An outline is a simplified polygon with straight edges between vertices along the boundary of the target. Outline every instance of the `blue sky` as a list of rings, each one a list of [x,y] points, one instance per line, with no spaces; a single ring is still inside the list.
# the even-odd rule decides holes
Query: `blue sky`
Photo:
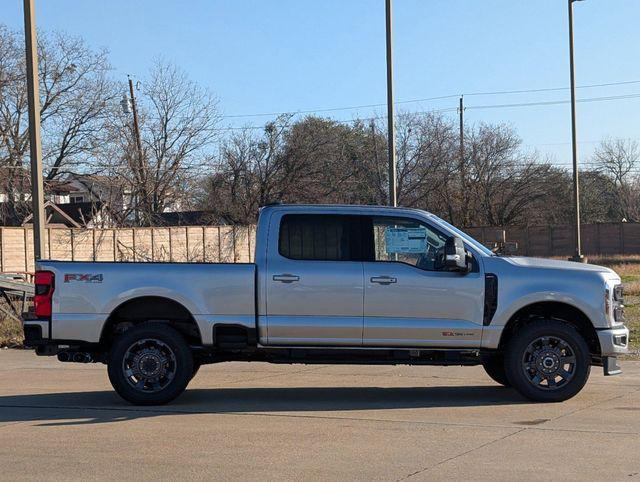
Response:
[[[84,37],[91,46],[108,48],[115,75],[124,79],[128,73],[143,77],[155,57],[163,57],[183,67],[193,79],[215,92],[226,115],[322,109],[385,103],[384,0],[194,0],[189,2],[162,0],[37,0],[37,18],[40,28],[63,31]],[[400,101],[466,93],[568,87],[567,1],[556,0],[394,0],[395,57],[395,96]],[[588,0],[575,3],[577,83],[583,85],[640,80],[640,0]],[[504,122],[515,126],[528,148],[552,155],[558,164],[570,163],[569,105],[468,109],[467,122]],[[597,141],[606,136],[640,139],[640,98],[579,104],[578,110],[582,158],[587,160]],[[569,99],[567,91],[466,97],[467,107]],[[578,90],[579,98],[640,94],[640,83]],[[22,27],[22,1],[4,0],[0,20],[16,28]],[[400,109],[420,111],[457,107],[457,98],[401,104]],[[342,110],[326,114],[342,120],[384,112],[384,107]],[[225,125],[259,125],[270,117],[225,118]]]

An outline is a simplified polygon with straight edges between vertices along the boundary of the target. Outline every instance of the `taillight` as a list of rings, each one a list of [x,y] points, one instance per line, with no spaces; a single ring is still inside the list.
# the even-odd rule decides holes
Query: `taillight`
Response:
[[[41,318],[50,318],[52,313],[52,300],[54,289],[54,274],[49,271],[37,271],[35,275],[35,285],[34,308],[36,317]]]

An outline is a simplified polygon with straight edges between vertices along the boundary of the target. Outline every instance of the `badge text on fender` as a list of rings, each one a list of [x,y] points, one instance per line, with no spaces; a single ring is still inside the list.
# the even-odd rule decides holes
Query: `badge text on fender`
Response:
[[[102,283],[103,279],[103,274],[78,274],[66,273],[64,276],[64,282],[67,283],[73,282],[94,283]]]

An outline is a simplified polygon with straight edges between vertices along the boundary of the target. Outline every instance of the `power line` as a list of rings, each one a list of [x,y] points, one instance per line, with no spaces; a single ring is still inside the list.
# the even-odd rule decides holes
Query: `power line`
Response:
[[[571,145],[571,142],[555,142],[551,143],[539,143],[533,144],[527,143],[523,145],[530,146],[556,146]],[[583,144],[598,144],[602,142],[602,140],[585,140],[583,141],[578,141],[578,143]],[[615,138],[626,141],[640,141],[640,138],[619,138]]]
[[[570,87],[558,87],[554,88],[548,88],[506,91],[484,92],[480,92],[465,94],[465,96],[480,96],[513,94],[530,93],[537,93],[570,90]],[[640,80],[634,80],[630,81],[626,81],[607,83],[578,86],[576,88],[582,89],[587,88],[592,88],[613,86],[637,84],[640,83]]]
[[[520,107],[539,106],[546,106],[566,104],[570,103],[570,100],[557,100],[553,101],[544,101],[523,103],[501,104],[484,105],[474,106],[468,106],[467,109],[483,109],[506,108]],[[599,97],[579,99],[576,102],[581,103],[607,101],[640,98],[640,93],[633,94],[614,96]]]
[[[359,121],[367,122],[368,121],[378,120],[381,117],[372,117],[349,119],[328,119],[335,123],[342,124],[347,124]],[[253,130],[262,130],[266,127],[264,126],[251,126],[229,127],[214,129],[214,131]],[[422,114],[439,113],[452,112],[457,110],[457,108],[445,108],[441,109],[436,109],[424,111],[413,112],[409,114],[415,114],[419,115]],[[286,127],[286,125],[278,125],[275,127],[281,128]]]
[[[282,115],[295,115],[315,113],[332,112],[348,110],[355,110],[367,108],[385,107],[387,103],[378,103],[374,104],[370,104],[330,108],[324,108],[308,110],[300,110],[266,113],[238,114],[222,116],[222,118],[239,118],[262,117],[270,117]],[[479,92],[465,93],[464,96],[481,96],[504,95],[531,93],[553,92],[569,90],[569,87],[555,87],[547,88],[494,91],[488,92]],[[406,100],[393,102],[397,105],[401,104],[425,102],[430,101],[457,98],[462,94],[451,94],[426,98]],[[584,85],[575,88],[581,89],[640,84],[640,80],[631,80],[629,81],[624,81]]]
[[[260,117],[286,115],[293,115],[330,112],[349,110],[354,110],[366,108],[385,107],[387,103],[380,103],[376,104],[371,104],[343,107],[308,110],[300,110],[284,112],[263,113],[230,115],[222,116],[222,118],[237,118]],[[448,99],[451,98],[456,98],[459,96],[457,95],[448,95],[428,98],[400,101],[393,102],[395,105],[402,104],[428,101]]]
[[[515,108],[524,107],[561,105],[570,103],[570,100],[555,100],[553,101],[545,101],[521,103],[501,104],[493,104],[470,106],[466,106],[465,109],[479,110],[484,109]],[[584,103],[621,100],[640,98],[640,93],[624,95],[597,97],[578,99],[577,103]],[[229,127],[212,129],[219,132],[238,130],[240,131],[247,130],[263,130],[265,126],[244,126],[242,127]],[[457,110],[457,108],[443,108],[424,111],[409,112],[409,114],[422,115],[426,114],[452,112]],[[347,119],[337,120],[331,119],[333,122],[341,124],[359,121],[369,121],[376,120],[380,117],[369,117],[365,118]],[[277,127],[281,128],[286,127],[286,125],[278,125]]]

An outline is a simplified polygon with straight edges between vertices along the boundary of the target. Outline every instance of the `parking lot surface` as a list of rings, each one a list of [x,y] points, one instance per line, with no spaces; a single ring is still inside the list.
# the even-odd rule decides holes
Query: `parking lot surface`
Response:
[[[170,405],[158,407],[134,407],[123,402],[111,389],[104,365],[63,364],[54,359],[37,357],[30,351],[0,350],[0,479],[98,479],[337,480],[425,480],[442,479],[475,480],[552,479],[559,480],[640,480],[640,362],[623,362],[623,376],[605,378],[596,367],[587,386],[576,398],[560,404],[532,404],[522,399],[515,391],[496,386],[479,367],[336,366],[272,365],[261,363],[228,363],[203,367],[184,395]]]

